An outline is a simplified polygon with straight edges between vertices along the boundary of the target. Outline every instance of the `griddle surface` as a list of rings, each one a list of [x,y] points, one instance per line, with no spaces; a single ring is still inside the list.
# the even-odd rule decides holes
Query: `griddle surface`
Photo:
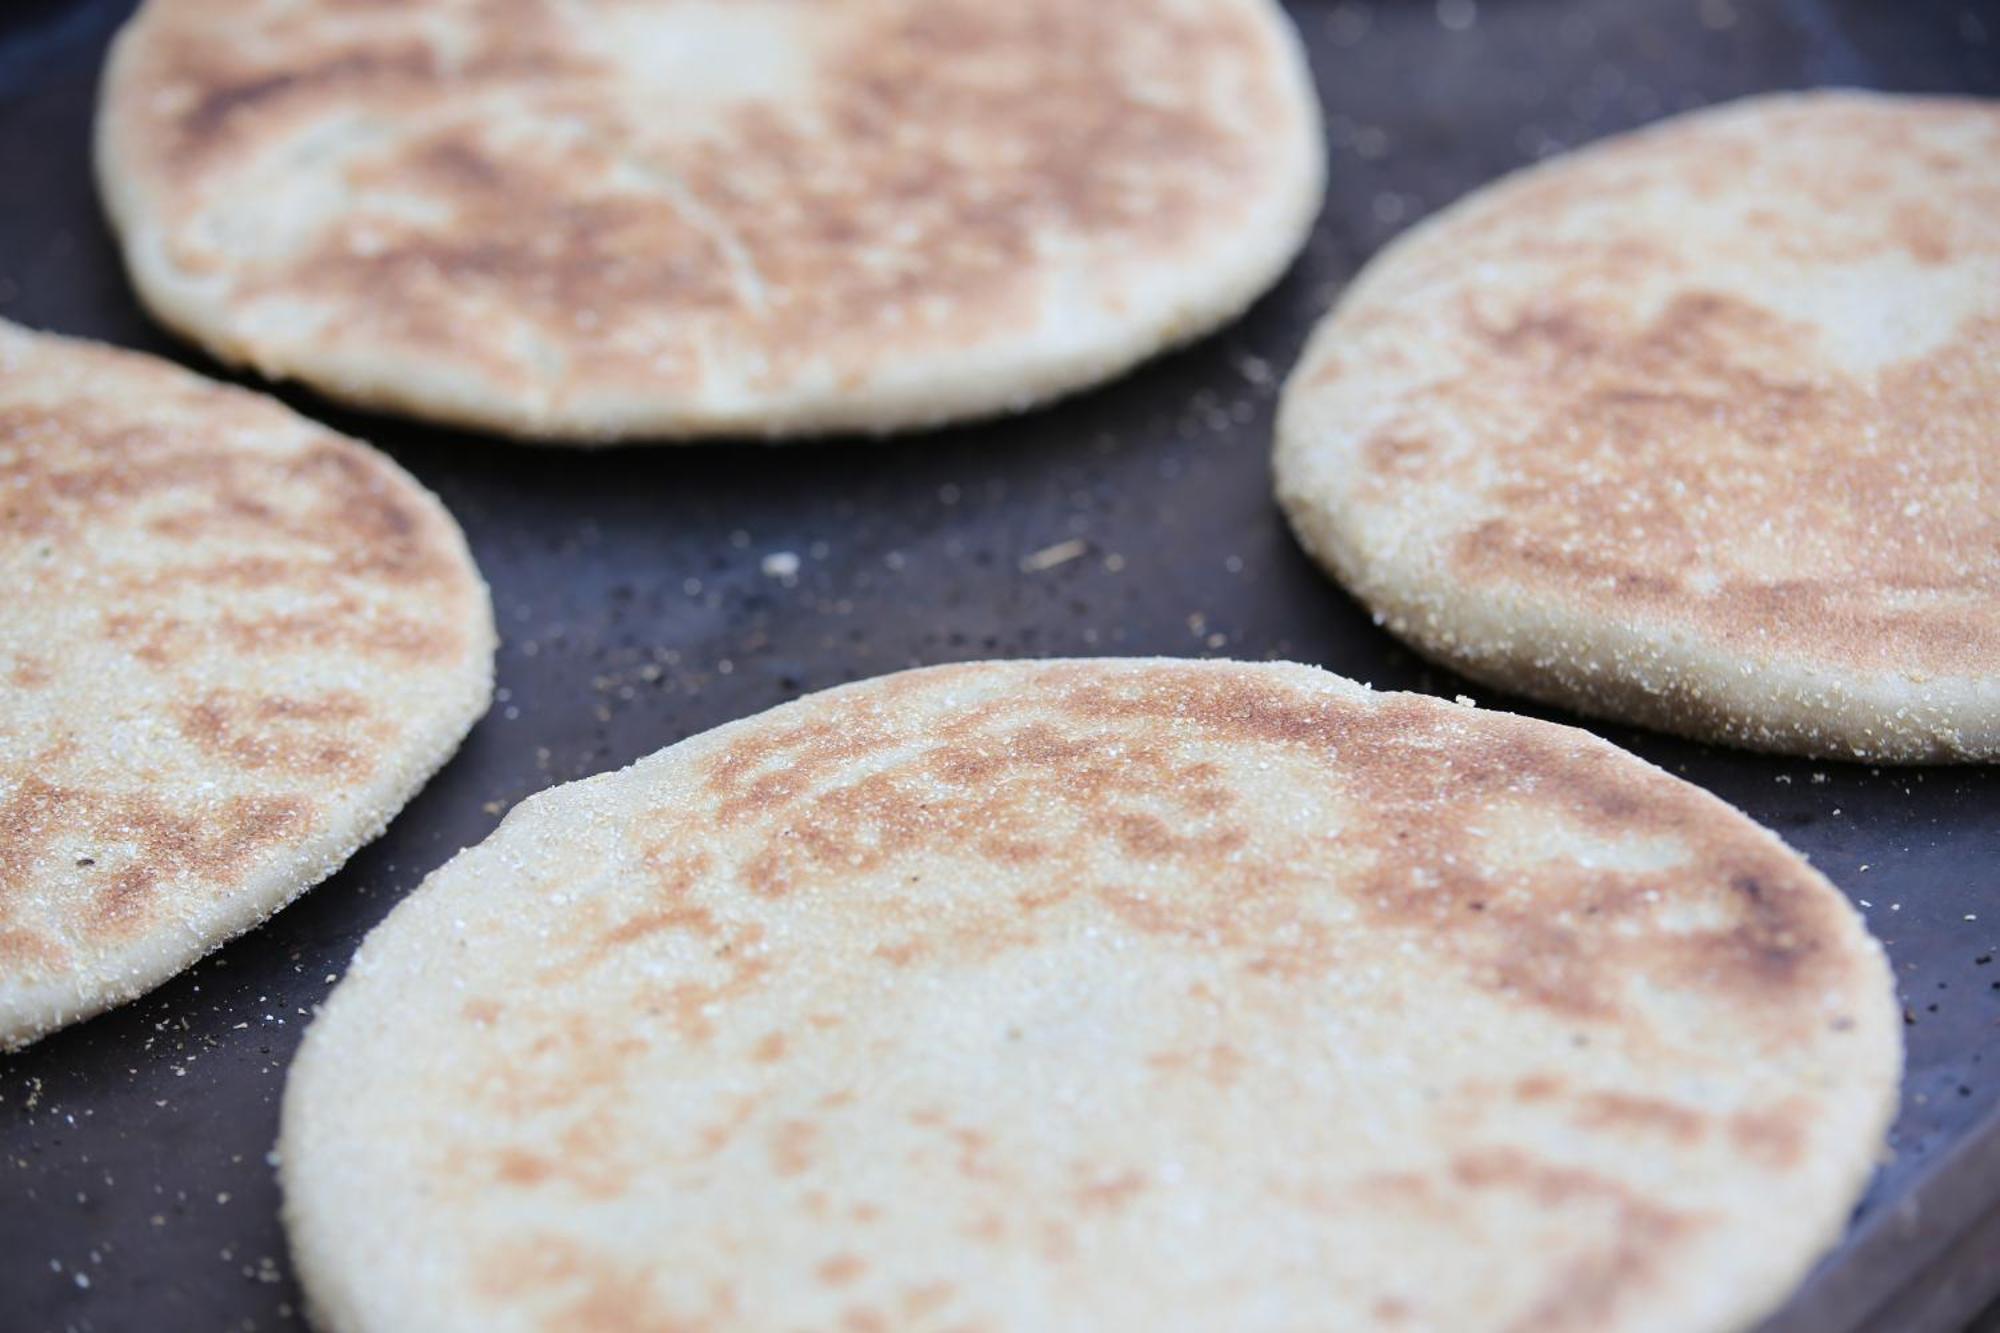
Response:
[[[1384,687],[1426,690],[1574,722],[1428,667],[1381,632],[1299,554],[1270,501],[1267,453],[1275,389],[1314,320],[1361,262],[1410,222],[1534,156],[1699,104],[1764,89],[1840,84],[2000,94],[2000,8],[1989,4],[1776,0],[1427,0],[1402,4],[1295,4],[1327,112],[1332,148],[1330,201],[1306,256],[1240,324],[1100,390],[1017,420],[885,442],[626,449],[594,454],[542,451],[335,410],[295,392],[295,405],[385,449],[441,495],[463,524],[494,593],[503,640],[496,705],[455,759],[376,843],[290,909],[148,997],[0,1061],[0,1329],[276,1329],[302,1326],[269,1164],[285,1067],[305,1026],[365,932],[431,869],[488,833],[509,805],[544,786],[619,766],[683,737],[818,688],[911,665],[984,657],[1143,653],[1298,658]],[[1892,957],[1908,1011],[1908,1070],[1892,1150],[1848,1241],[1772,1328],[1838,1330],[1873,1321],[1913,1275],[1934,1319],[1962,1319],[2000,1277],[2000,1229],[1983,1242],[1971,1227],[2000,1194],[2000,835],[2000,768],[1888,770],[1735,754],[1617,726],[1585,725],[1748,811],[1800,849],[1861,905]],[[0,315],[38,327],[98,337],[217,370],[145,320],[127,288],[89,185],[88,120],[104,46],[131,0],[14,0],[0,8]],[[1022,560],[1074,540],[1084,553],[1035,573]],[[795,582],[764,573],[764,556],[795,553]]]

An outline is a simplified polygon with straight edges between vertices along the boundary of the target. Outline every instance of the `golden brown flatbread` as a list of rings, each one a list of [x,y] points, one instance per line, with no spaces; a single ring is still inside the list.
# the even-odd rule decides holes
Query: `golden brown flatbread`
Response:
[[[1305,238],[1324,180],[1319,113],[1297,36],[1273,0],[730,0],[497,0],[384,4],[334,0],[150,0],[118,38],[105,83],[98,138],[99,180],[141,296],[160,318],[228,360],[356,403],[548,441],[889,429],[1014,410],[1097,381],[1231,318],[1275,279]]]
[[[0,765],[0,1048],[16,1046],[148,990],[320,881],[377,832],[457,746],[489,701],[494,634],[488,597],[456,525],[433,496],[378,452],[310,423],[265,397],[210,382],[152,358],[0,324]]]
[[[1895,1106],[1902,1029],[1885,960],[1844,898],[1776,839],[1710,796],[1580,731],[1412,695],[1380,694],[1305,666],[1152,660],[973,664],[899,674],[815,695],[523,803],[492,836],[433,875],[369,937],[307,1036],[286,1089],[281,1148],[286,1224],[317,1325],[337,1333],[664,1329],[1410,1330],[1692,1333],[1747,1328],[1840,1232]]]
[[[1369,266],[1314,337],[1284,397],[1276,462],[1279,496],[1305,546],[1396,633],[1428,655],[1480,680],[1585,711],[1758,749],[1896,762],[1985,760],[2000,756],[2000,103],[1842,93],[1757,98],[1674,120],[1562,157],[1489,186],[1402,237]]]

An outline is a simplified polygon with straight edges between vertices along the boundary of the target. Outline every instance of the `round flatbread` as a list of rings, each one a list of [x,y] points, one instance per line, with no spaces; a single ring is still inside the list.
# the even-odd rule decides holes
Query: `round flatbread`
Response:
[[[0,1049],[16,1046],[148,990],[320,881],[377,832],[451,753],[489,701],[494,635],[489,600],[457,527],[434,497],[379,453],[304,420],[266,397],[212,383],[152,358],[0,324],[0,770]]]
[[[1880,1147],[1898,1081],[1900,1024],[1884,959],[1843,897],[1777,840],[1713,798],[1576,729],[1363,687],[1308,667],[1154,660],[978,664],[910,672],[829,691],[696,737],[624,770],[538,795],[429,880],[370,936],[310,1031],[289,1078],[280,1139],[286,1222],[317,1324],[329,1330],[1135,1329],[1716,1330],[1741,1328],[1773,1305],[1839,1231]]]
[[[1418,227],[1372,262],[1314,337],[1287,388],[1277,432],[1277,493],[1304,545],[1402,639],[1472,678],[1595,714],[1759,749],[1900,763],[2000,758],[2000,103],[1826,93],[1754,99],[1666,122],[1505,178]]]
[[[548,441],[889,429],[1017,409],[1097,381],[1231,318],[1274,280],[1303,241],[1323,191],[1318,108],[1296,34],[1272,0],[643,0],[345,4],[330,0],[150,0],[117,40],[105,83],[98,138],[99,179],[141,296],[158,316],[225,358],[356,403]]]

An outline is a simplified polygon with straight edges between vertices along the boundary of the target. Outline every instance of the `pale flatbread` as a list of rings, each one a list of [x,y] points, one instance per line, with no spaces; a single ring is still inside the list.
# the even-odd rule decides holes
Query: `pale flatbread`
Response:
[[[286,1222],[317,1325],[341,1333],[626,1329],[1407,1330],[1691,1333],[1744,1327],[1779,1300],[1841,1226],[1879,1151],[1898,1082],[1900,1023],[1884,958],[1844,899],[1780,842],[1713,798],[1578,730],[1360,686],[1303,666],[1155,661],[980,664],[904,673],[816,695],[523,803],[490,838],[436,873],[367,940],[302,1046],[286,1092],[281,1147]]]
[[[1428,655],[1488,683],[1594,713],[1754,748],[1899,763],[2000,758],[2000,103],[1831,93],[1756,99],[1685,117],[1563,157],[1482,190],[1400,239],[1370,265],[1315,336],[1288,386],[1278,426],[1277,493],[1306,547],[1398,634]]]
[[[1097,381],[1231,318],[1273,281],[1302,243],[1323,191],[1318,107],[1296,34],[1272,0],[654,0],[343,3],[333,0],[150,0],[117,40],[105,83],[98,142],[99,179],[141,295],[158,316],[226,359],[364,405],[552,441],[895,428],[1012,410]]]
[[[265,397],[204,380],[153,358],[0,324],[0,781],[0,1050],[19,1045],[148,990],[321,880],[378,831],[452,751],[488,703],[494,635],[488,597],[457,527],[433,496],[376,451],[310,423]]]

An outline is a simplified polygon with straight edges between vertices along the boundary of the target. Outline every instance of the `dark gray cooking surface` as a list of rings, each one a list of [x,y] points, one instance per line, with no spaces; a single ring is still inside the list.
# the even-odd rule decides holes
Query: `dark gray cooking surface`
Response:
[[[494,593],[502,634],[498,702],[459,755],[378,842],[294,907],[144,1000],[0,1060],[0,1330],[270,1329],[300,1325],[268,1164],[285,1066],[309,1017],[369,927],[448,855],[485,835],[510,803],[546,785],[620,765],[687,735],[825,685],[916,664],[989,656],[1147,653],[1297,658],[1376,683],[1519,705],[1422,664],[1385,636],[1295,550],[1268,497],[1267,444],[1273,395],[1312,321],[1360,262],[1409,222],[1533,156],[1694,105],[1760,89],[1839,83],[2000,94],[2000,6],[1901,0],[1425,0],[1404,4],[1296,4],[1330,120],[1332,197],[1308,254],[1239,325],[1099,391],[1019,420],[883,443],[543,452],[293,402],[385,448],[442,496],[463,523]],[[1776,1328],[1934,1327],[1964,1318],[2000,1279],[2000,1224],[1982,1236],[1975,1224],[2000,1192],[2000,893],[2000,769],[1885,770],[1738,755],[1612,726],[1594,728],[1772,825],[1860,902],[1893,957],[1908,1008],[1908,1072],[1893,1150],[1848,1243]],[[129,295],[93,200],[87,157],[89,110],[102,49],[130,0],[0,0],[0,316],[207,363],[150,327]],[[1081,554],[1029,573],[1028,556],[1075,542]],[[796,579],[765,573],[765,556],[796,554]]]

